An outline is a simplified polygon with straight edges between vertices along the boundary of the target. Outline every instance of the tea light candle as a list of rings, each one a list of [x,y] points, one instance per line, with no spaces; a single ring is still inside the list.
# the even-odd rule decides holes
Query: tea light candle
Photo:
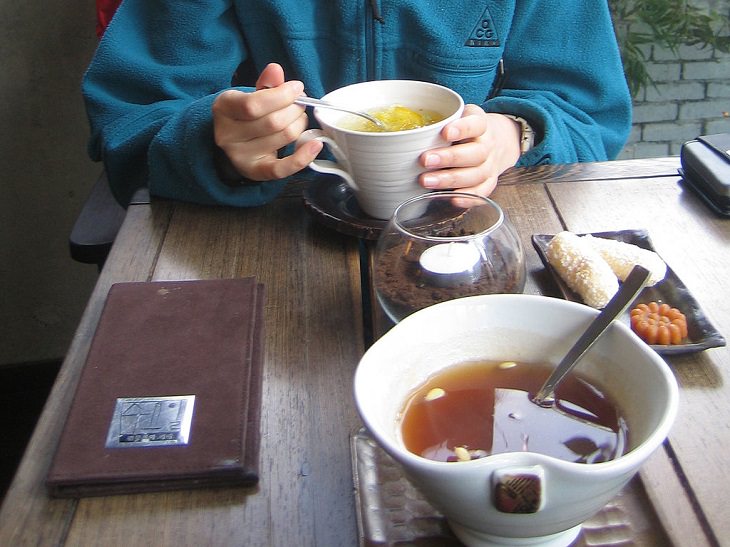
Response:
[[[428,279],[434,284],[440,286],[451,286],[466,282],[471,283],[480,275],[480,254],[478,249],[471,244],[458,242],[451,242],[433,246],[425,250],[421,255],[419,261],[422,268]]]

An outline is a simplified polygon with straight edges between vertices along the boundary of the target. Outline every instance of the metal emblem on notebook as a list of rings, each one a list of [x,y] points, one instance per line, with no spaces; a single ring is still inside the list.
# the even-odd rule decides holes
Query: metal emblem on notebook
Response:
[[[118,398],[109,428],[106,443],[106,448],[121,448],[187,445],[192,421],[195,396],[191,395],[181,396],[149,397],[133,398]]]

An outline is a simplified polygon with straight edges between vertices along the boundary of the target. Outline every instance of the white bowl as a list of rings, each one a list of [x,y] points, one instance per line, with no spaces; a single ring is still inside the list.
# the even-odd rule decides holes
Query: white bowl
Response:
[[[625,454],[615,460],[594,464],[574,463],[527,451],[499,454],[467,462],[451,463],[431,461],[407,451],[400,440],[399,414],[408,395],[437,371],[452,364],[478,359],[557,363],[598,312],[590,307],[550,297],[506,294],[468,297],[437,304],[408,316],[370,347],[358,365],[354,381],[355,401],[363,422],[380,446],[402,465],[405,474],[446,517],[454,533],[467,545],[567,545],[578,535],[581,523],[603,508],[633,476],[645,460],[665,440],[678,410],[678,383],[666,363],[624,324],[615,321],[575,369],[605,388],[621,410],[629,426],[629,445]],[[503,473],[531,471],[541,478],[543,506],[535,513],[515,514],[502,512],[495,507],[493,489]]]

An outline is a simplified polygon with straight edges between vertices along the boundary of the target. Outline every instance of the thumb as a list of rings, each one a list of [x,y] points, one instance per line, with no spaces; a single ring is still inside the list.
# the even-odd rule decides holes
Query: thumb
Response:
[[[284,70],[278,63],[269,63],[258,77],[256,84],[256,88],[257,90],[277,87],[285,82]]]

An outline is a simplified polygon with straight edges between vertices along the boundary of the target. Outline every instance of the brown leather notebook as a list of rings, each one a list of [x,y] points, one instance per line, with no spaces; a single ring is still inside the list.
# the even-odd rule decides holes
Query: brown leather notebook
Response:
[[[241,279],[118,283],[110,288],[46,482],[52,496],[74,497],[227,485],[255,485],[258,479],[259,430],[263,357],[263,286],[250,277]]]

